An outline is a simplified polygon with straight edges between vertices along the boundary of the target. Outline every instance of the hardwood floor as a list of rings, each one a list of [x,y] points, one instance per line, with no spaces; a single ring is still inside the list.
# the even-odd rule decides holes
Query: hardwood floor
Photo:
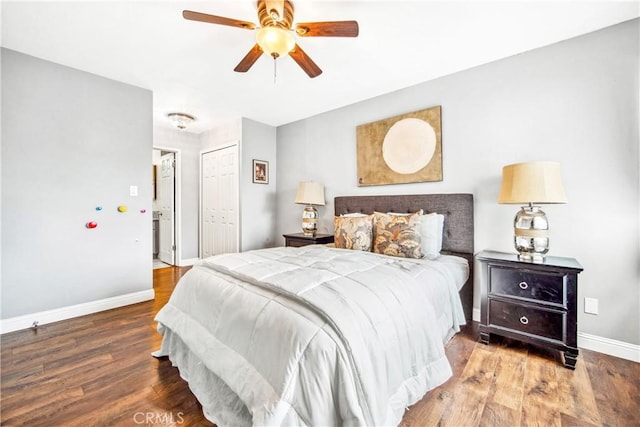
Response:
[[[154,315],[167,300],[176,282],[189,268],[154,269],[155,300],[3,335],[1,339],[0,422],[2,426],[145,426],[156,425],[212,426],[202,415],[202,409],[168,359],[154,359],[150,354],[159,347],[161,336],[155,331]],[[564,368],[560,362],[560,354],[497,338],[489,347],[477,342],[477,325],[472,325],[459,334],[448,344],[447,353],[455,374],[449,381],[429,393],[405,413],[401,426],[640,426],[640,364],[581,349],[575,372]]]

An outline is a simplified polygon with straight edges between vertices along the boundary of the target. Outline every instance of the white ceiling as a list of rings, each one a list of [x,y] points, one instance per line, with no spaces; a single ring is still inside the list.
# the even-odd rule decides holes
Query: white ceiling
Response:
[[[258,23],[255,1],[84,1],[1,1],[2,46],[85,71],[152,90],[155,123],[169,126],[166,114],[175,111],[187,112],[198,118],[189,131],[200,132],[210,128],[221,120],[241,116],[274,126],[281,125],[346,105],[622,22],[639,16],[639,1],[587,1],[370,1],[358,0],[342,1],[294,0],[294,22],[358,20],[361,34],[356,38],[298,38],[298,43],[325,72],[312,80],[288,57],[278,59],[274,84],[274,61],[264,54],[247,73],[237,73],[232,70],[255,43],[255,31],[184,20],[180,14],[186,9]]]

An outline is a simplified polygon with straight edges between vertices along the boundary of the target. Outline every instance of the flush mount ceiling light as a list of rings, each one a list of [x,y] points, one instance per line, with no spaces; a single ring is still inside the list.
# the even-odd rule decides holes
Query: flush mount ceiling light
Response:
[[[167,116],[172,123],[178,128],[182,130],[186,128],[189,124],[196,120],[194,117],[188,114],[184,113],[175,112],[167,114]]]

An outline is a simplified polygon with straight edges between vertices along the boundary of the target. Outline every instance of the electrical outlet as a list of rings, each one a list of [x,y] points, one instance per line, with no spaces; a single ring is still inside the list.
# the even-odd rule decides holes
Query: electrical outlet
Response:
[[[133,197],[137,197],[138,195],[138,187],[133,185],[131,186],[130,187],[130,196]]]
[[[585,297],[584,302],[584,309],[585,313],[597,315],[598,313],[598,299]]]

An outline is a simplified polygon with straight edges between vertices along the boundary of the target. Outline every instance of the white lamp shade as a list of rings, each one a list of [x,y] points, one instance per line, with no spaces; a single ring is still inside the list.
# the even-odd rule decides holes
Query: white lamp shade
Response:
[[[502,173],[502,183],[500,193],[498,199],[498,203],[507,204],[524,204],[533,203],[541,204],[566,203],[567,199],[563,185],[561,175],[560,164],[556,162],[526,162],[504,166]]]
[[[324,187],[322,184],[314,182],[300,182],[297,191],[295,199],[295,204],[316,205],[325,205],[324,192]]]
[[[277,58],[287,54],[295,47],[295,40],[293,35],[291,32],[278,27],[264,27],[259,29],[256,35],[257,42],[263,51],[269,55]]]

